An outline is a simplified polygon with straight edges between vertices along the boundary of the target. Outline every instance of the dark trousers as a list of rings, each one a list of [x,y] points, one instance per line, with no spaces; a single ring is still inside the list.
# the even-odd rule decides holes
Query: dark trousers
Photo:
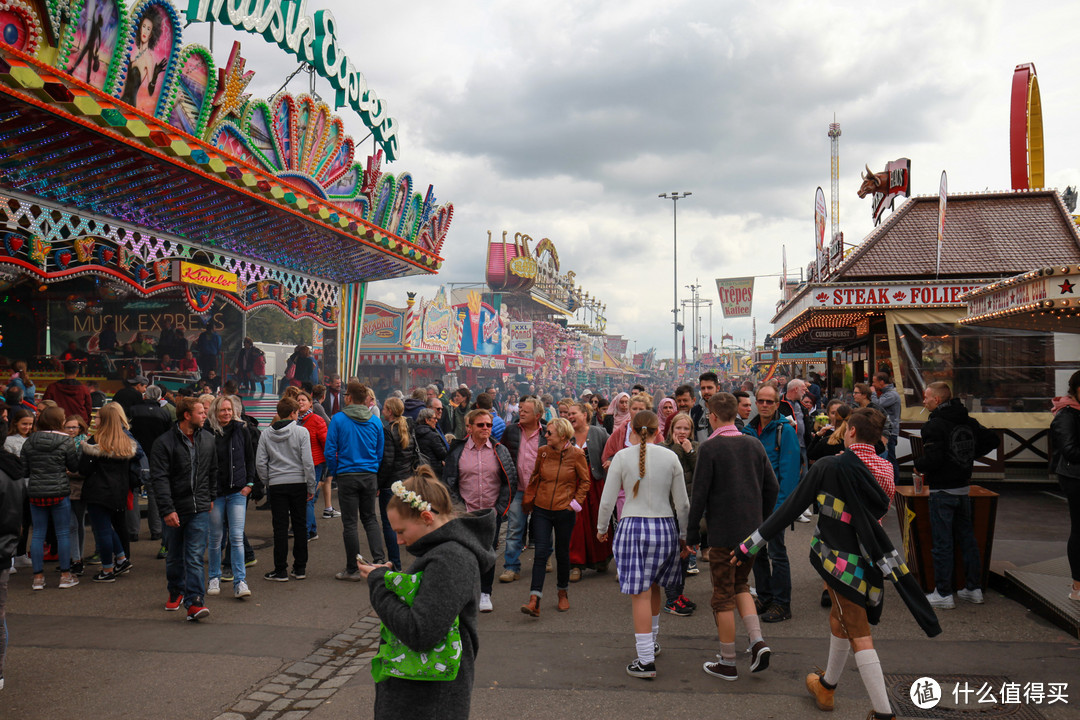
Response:
[[[490,595],[492,591],[495,575],[495,564],[493,563],[488,570],[482,573],[481,580],[481,593]],[[502,522],[502,515],[496,514],[497,523],[493,543],[493,550],[497,550],[499,542],[498,540]]]
[[[790,566],[785,543],[785,532],[783,530],[767,542],[767,553],[758,553],[753,569],[758,600],[766,607],[774,603],[790,608],[791,600],[791,583]]]
[[[360,550],[358,531],[358,518],[364,529],[371,557],[367,558],[368,562],[381,565],[386,559],[382,536],[379,525],[377,506],[378,479],[376,473],[346,473],[335,476],[338,487],[338,501],[340,505],[344,546],[346,555],[346,571],[351,573],[358,570],[356,557]]]
[[[564,590],[568,588],[570,571],[569,548],[577,514],[571,509],[555,511],[534,507],[531,516],[531,532],[535,546],[530,593],[542,596],[548,558],[552,553],[552,536],[554,532],[554,551],[557,568],[557,589]]]
[[[954,546],[959,545],[963,561],[967,589],[981,589],[981,564],[980,555],[974,536],[970,498],[965,495],[953,495],[943,492],[931,492],[929,499],[930,519],[932,539],[932,553],[936,590],[942,596],[952,595],[953,588]]]
[[[1071,574],[1072,581],[1080,582],[1080,479],[1059,476],[1059,481],[1063,491],[1067,497],[1071,522],[1071,528],[1067,546],[1067,553]]]
[[[293,530],[293,569],[298,573],[305,571],[308,559],[306,520],[306,508],[307,486],[304,482],[272,485],[269,488],[268,495],[271,507],[274,542],[274,570],[279,573],[287,570],[288,562],[288,536],[290,524]]]
[[[685,586],[685,581],[688,574],[689,562],[689,557],[680,559],[681,571],[677,582],[665,587],[665,594],[667,602],[672,602],[684,594]]]
[[[386,513],[387,506],[393,494],[389,488],[381,488],[378,493],[378,500],[381,518],[383,539],[385,544],[388,561],[392,563],[394,569],[400,571],[401,569],[400,549],[397,540],[397,535],[391,526]]]

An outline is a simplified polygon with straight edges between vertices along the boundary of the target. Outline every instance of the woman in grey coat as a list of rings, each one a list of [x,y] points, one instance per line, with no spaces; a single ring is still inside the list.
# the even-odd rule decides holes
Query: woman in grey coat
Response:
[[[496,527],[494,511],[490,509],[454,516],[449,493],[427,466],[421,466],[415,475],[403,483],[395,483],[387,514],[398,535],[399,542],[417,559],[408,570],[409,574],[424,573],[412,605],[408,605],[386,586],[385,575],[391,564],[375,566],[359,562],[359,572],[368,579],[371,603],[386,627],[409,648],[417,652],[428,652],[446,638],[455,618],[459,618],[461,642],[459,671],[453,681],[423,681],[389,677],[377,683],[374,713],[375,718],[409,718],[413,720],[464,720],[469,718],[475,659],[478,649],[477,624],[481,574],[494,566],[495,556],[492,546]],[[407,498],[409,490],[419,497],[410,502]]]

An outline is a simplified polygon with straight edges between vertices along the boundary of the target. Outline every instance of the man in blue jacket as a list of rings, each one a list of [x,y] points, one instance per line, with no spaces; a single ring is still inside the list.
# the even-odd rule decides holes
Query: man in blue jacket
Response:
[[[358,571],[357,555],[360,551],[357,523],[358,516],[363,525],[372,557],[367,560],[377,565],[384,562],[386,555],[377,513],[378,474],[384,450],[384,434],[382,422],[366,404],[370,390],[357,381],[352,381],[347,384],[344,410],[332,417],[328,428],[324,451],[326,465],[325,474],[336,478],[338,486],[338,499],[342,515],[343,535],[346,557],[346,568],[334,576],[339,580],[360,582],[363,578]]]
[[[758,415],[747,424],[742,433],[759,439],[763,445],[779,484],[779,491],[775,507],[779,507],[794,490],[799,481],[801,462],[800,444],[795,426],[779,413],[779,393],[776,387],[763,384],[757,391],[756,400]],[[790,619],[791,586],[790,565],[784,540],[784,531],[780,530],[767,544],[767,555],[760,555],[753,567],[758,603],[762,611],[760,617],[762,622],[779,622]]]

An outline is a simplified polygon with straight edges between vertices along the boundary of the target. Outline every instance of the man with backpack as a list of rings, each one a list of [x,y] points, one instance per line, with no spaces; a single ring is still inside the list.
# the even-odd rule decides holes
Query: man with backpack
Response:
[[[779,490],[774,509],[779,507],[794,490],[800,480],[801,452],[796,426],[779,413],[779,393],[776,387],[765,383],[758,389],[756,399],[758,414],[743,429],[744,434],[757,438],[763,445],[779,485]],[[767,543],[767,553],[759,556],[753,568],[761,621],[772,623],[790,619],[791,585],[790,565],[784,539],[785,532],[782,528]]]
[[[933,382],[924,390],[923,405],[931,415],[920,431],[923,441],[923,456],[915,460],[915,469],[924,474],[930,494],[929,501],[935,588],[926,598],[934,608],[951,609],[956,606],[953,597],[954,537],[959,540],[967,586],[957,592],[960,598],[978,605],[984,602],[981,586],[982,568],[980,555],[974,535],[969,489],[974,460],[998,447],[998,435],[970,417],[966,408],[959,399],[953,398],[951,388],[945,382]]]

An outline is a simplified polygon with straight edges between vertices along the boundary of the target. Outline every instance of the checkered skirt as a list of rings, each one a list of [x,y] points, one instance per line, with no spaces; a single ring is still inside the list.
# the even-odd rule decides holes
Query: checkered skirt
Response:
[[[613,539],[613,552],[616,563],[621,593],[635,595],[649,589],[654,584],[664,587],[675,584],[680,578],[681,568],[679,557],[679,537],[674,517],[623,517],[619,522]]]

